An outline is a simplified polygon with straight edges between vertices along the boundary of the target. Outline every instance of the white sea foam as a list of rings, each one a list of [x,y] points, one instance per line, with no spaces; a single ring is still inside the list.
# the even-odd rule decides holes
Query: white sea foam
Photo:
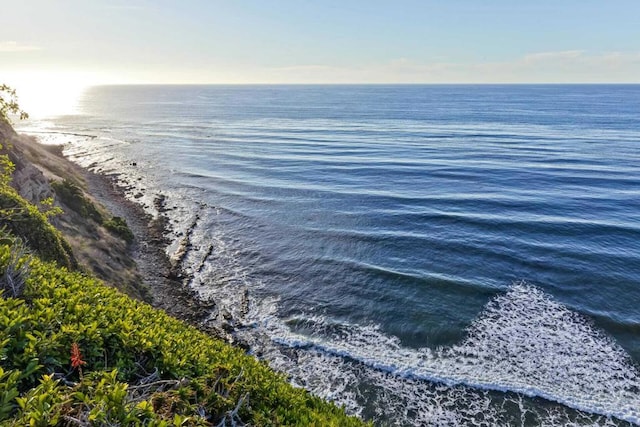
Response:
[[[508,293],[493,300],[469,329],[467,338],[459,345],[440,351],[434,367],[453,381],[491,389],[515,391],[531,396],[539,396],[590,412],[614,416],[635,423],[640,423],[640,375],[623,349],[579,315],[571,311],[535,287],[520,284],[513,287]],[[419,371],[428,373],[429,369]]]
[[[309,353],[331,365],[337,363],[334,359],[361,364],[394,379],[385,382],[402,381],[439,383],[450,387],[465,386],[473,389],[517,393],[527,396],[544,398],[584,412],[613,417],[633,423],[640,423],[640,375],[623,349],[591,325],[587,320],[563,306],[535,287],[519,283],[505,294],[495,298],[469,328],[467,338],[458,345],[433,351],[425,348],[417,350],[403,347],[398,339],[383,334],[378,326],[361,326],[336,323],[322,317],[295,318],[295,323],[305,322],[305,329],[316,331],[311,335],[295,333],[274,314],[253,320],[274,342],[286,347],[302,349]],[[318,363],[300,363],[299,352],[296,361],[286,368],[286,372],[297,371],[300,378],[325,377],[322,387],[302,385],[321,395],[330,398],[337,392],[327,386],[330,377]],[[282,357],[272,356],[274,366],[284,369]],[[341,374],[345,372],[344,366],[337,370]],[[391,387],[396,392],[402,387]],[[350,398],[342,403],[351,404]]]

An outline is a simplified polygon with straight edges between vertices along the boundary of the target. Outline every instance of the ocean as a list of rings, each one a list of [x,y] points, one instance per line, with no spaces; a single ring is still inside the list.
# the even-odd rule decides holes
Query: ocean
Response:
[[[116,177],[131,198],[157,216],[157,198],[163,196],[172,228],[169,255],[188,243],[184,267],[191,278],[189,285],[203,299],[216,302],[210,321],[231,324],[237,337],[251,344],[251,352],[290,377],[291,382],[380,425],[626,425],[640,420],[640,85],[414,85],[258,86],[98,86],[84,92],[75,114],[30,121],[20,129],[40,136],[44,142],[64,142],[66,155],[83,166]]]

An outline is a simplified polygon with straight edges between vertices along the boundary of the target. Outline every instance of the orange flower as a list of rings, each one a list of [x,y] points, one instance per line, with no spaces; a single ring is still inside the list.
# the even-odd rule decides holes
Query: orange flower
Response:
[[[74,342],[71,347],[71,364],[72,368],[78,368],[87,363],[82,359],[82,357],[78,344]]]

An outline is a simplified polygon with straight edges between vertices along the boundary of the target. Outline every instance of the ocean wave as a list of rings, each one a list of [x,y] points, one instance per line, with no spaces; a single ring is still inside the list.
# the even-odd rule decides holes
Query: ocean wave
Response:
[[[640,424],[640,374],[625,351],[582,316],[566,308],[536,287],[520,283],[514,286],[506,293],[493,299],[469,328],[467,338],[458,345],[432,350],[428,348],[414,349],[404,347],[398,338],[385,335],[377,325],[352,325],[318,316],[290,319],[283,323],[276,315],[254,320],[253,325],[265,331],[276,344],[352,361],[396,377],[413,381],[425,381],[452,387],[463,386],[475,389],[515,393],[530,397],[540,397],[588,413],[613,417],[632,423]],[[305,334],[297,333],[294,329],[305,330]]]

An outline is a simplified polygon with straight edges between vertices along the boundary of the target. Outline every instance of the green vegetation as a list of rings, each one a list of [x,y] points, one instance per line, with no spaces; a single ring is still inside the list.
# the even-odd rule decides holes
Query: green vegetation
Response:
[[[91,219],[102,226],[114,235],[120,237],[128,243],[131,243],[134,239],[134,235],[123,218],[115,216],[107,220],[94,203],[84,195],[83,191],[78,185],[67,179],[60,181],[53,181],[51,185],[57,195],[63,203],[83,217]]]
[[[125,220],[120,217],[115,216],[110,219],[102,223],[102,225],[113,234],[121,238],[127,242],[127,243],[131,243],[134,239],[133,232],[129,228]]]
[[[48,425],[77,420],[99,424],[122,425],[218,425],[223,419],[257,425],[361,425],[358,420],[346,417],[342,410],[289,385],[284,378],[253,358],[143,303],[133,300],[93,279],[61,269],[53,264],[34,259],[30,262],[22,298],[0,298],[0,420],[10,420],[17,425]],[[15,260],[12,254],[13,246],[2,244],[0,248],[0,271],[3,275]],[[71,349],[75,342],[79,347],[82,365],[73,362]]]
[[[65,178],[63,181],[54,181],[50,184],[62,202],[63,202],[70,208],[85,218],[91,218],[99,224],[103,222],[103,216],[94,203],[85,197],[81,188],[76,184]]]
[[[78,267],[69,245],[63,238],[60,232],[53,227],[47,220],[47,215],[43,213],[35,206],[29,203],[24,199],[9,185],[10,175],[13,170],[13,165],[6,154],[1,154],[0,159],[0,227],[5,228],[15,236],[20,238],[44,260],[49,261],[54,261],[63,267],[72,268]]]
[[[290,385],[285,378],[254,358],[142,302],[131,299],[96,279],[67,269],[73,265],[73,254],[59,232],[50,225],[46,215],[22,198],[9,185],[12,164],[2,156],[0,191],[0,425],[22,426],[71,425],[207,426],[216,425],[246,425],[354,426],[363,424],[360,420],[346,416],[343,410]],[[114,218],[108,221],[120,230],[127,224]],[[75,198],[74,187],[63,184]]]

